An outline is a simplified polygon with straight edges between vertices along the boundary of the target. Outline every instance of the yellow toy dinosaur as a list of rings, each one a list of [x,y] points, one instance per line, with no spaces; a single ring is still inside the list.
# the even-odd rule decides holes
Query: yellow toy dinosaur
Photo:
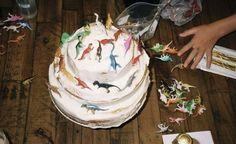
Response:
[[[112,19],[110,15],[110,13],[108,13],[106,23],[106,29],[110,29],[113,23]]]

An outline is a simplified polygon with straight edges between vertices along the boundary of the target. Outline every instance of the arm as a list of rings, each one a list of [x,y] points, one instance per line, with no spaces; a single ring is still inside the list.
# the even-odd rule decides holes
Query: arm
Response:
[[[200,61],[205,53],[206,53],[207,59],[207,67],[210,68],[211,61],[212,57],[212,50],[217,40],[235,30],[236,30],[236,14],[220,20],[219,20],[209,24],[205,25],[198,26],[185,31],[179,35],[182,37],[193,35],[193,36],[190,42],[185,45],[178,53],[178,57],[182,55],[187,51],[191,49],[193,49],[192,50],[188,56],[184,63],[184,67],[187,67],[193,60],[193,64],[191,65],[191,69],[195,69],[197,65]]]

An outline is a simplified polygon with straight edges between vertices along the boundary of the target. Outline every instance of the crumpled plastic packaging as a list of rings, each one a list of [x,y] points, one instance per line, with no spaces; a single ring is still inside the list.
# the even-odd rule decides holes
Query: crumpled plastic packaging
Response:
[[[161,16],[164,19],[169,19],[174,22],[175,25],[180,26],[185,24],[193,19],[196,15],[202,11],[202,7],[201,0],[171,0],[170,4],[162,11]],[[161,3],[165,3],[165,0],[162,0]]]

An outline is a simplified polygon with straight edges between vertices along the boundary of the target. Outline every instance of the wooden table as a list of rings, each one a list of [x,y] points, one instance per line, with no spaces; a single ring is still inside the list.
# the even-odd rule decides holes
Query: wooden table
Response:
[[[42,128],[55,144],[162,144],[162,135],[155,132],[159,130],[156,125],[161,122],[168,121],[168,117],[174,113],[167,109],[159,99],[159,94],[156,89],[160,86],[160,79],[175,78],[184,82],[197,86],[203,99],[203,102],[207,109],[202,115],[196,118],[192,117],[183,122],[180,126],[172,124],[173,133],[210,130],[215,143],[224,144],[236,144],[236,80],[198,70],[195,71],[187,69],[183,70],[176,70],[171,73],[170,70],[178,62],[165,63],[158,61],[152,59],[150,66],[152,82],[149,89],[148,99],[143,108],[134,118],[121,126],[117,128],[92,130],[73,123],[62,116],[55,108],[50,99],[47,89],[45,85],[45,81],[48,77],[48,66],[52,62],[55,51],[59,46],[61,32],[67,32],[72,33],[83,25],[84,20],[94,21],[94,12],[104,17],[109,12],[114,19],[124,8],[124,3],[120,0],[63,0],[38,0],[38,13],[37,18],[29,21],[32,26],[32,31],[25,29],[21,29],[19,33],[7,32],[1,28],[0,43],[6,47],[6,53],[0,56],[0,128],[5,131],[12,144],[47,144],[47,138],[35,135],[37,129]],[[174,45],[179,49],[190,40],[178,37],[179,33],[194,26],[211,22],[230,15],[234,12],[235,7],[230,4],[230,0],[223,1],[219,0],[205,0],[203,3],[203,11],[187,24],[180,27],[176,26],[168,20],[161,19],[157,30],[154,37],[146,43],[147,48],[158,42],[166,44],[172,40]],[[0,2],[0,20],[4,20],[7,16],[8,12],[15,13],[16,7],[13,1],[4,0]],[[236,33],[233,33],[220,40],[217,44],[236,50]],[[7,41],[25,33],[25,38],[20,44],[11,43]],[[24,86],[19,82],[33,76],[37,77],[28,85]],[[183,114],[175,113],[176,116],[183,116]],[[195,96],[193,91],[190,95]]]

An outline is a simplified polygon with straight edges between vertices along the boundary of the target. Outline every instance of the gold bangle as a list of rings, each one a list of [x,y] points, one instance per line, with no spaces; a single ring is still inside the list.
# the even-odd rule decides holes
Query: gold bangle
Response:
[[[179,134],[172,142],[172,144],[199,144],[199,143],[196,139],[192,138],[189,134],[183,133],[181,134]]]

